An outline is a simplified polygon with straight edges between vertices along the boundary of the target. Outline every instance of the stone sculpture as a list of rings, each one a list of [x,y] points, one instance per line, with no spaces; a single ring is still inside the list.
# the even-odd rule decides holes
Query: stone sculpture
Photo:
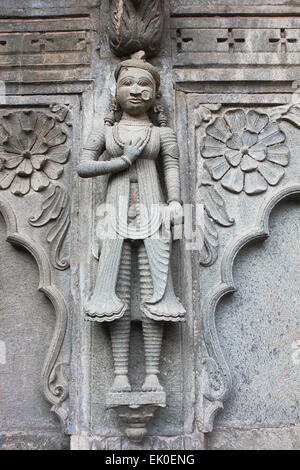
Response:
[[[148,58],[156,56],[159,52],[162,40],[163,24],[163,5],[161,0],[110,0],[110,20],[108,24],[108,30],[109,42],[112,52],[119,57],[123,57],[142,49],[144,50]]]
[[[179,224],[182,220],[182,209],[180,197],[179,152],[175,132],[166,126],[166,121],[161,105],[154,109],[160,86],[160,76],[156,69],[144,59],[144,52],[134,53],[131,59],[121,62],[114,73],[117,82],[116,93],[116,102],[105,120],[105,124],[93,129],[86,142],[78,172],[81,177],[86,178],[109,174],[109,179],[106,200],[108,207],[109,236],[103,236],[97,278],[94,292],[86,306],[86,319],[98,322],[110,322],[110,330],[114,363],[115,380],[112,386],[112,393],[132,392],[128,377],[128,366],[131,314],[130,307],[131,285],[131,262],[132,250],[137,250],[141,300],[139,318],[142,323],[144,343],[146,376],[142,388],[142,392],[163,392],[158,376],[164,322],[178,322],[184,319],[185,309],[175,295],[170,271],[171,233],[163,224],[164,217],[174,224]],[[167,197],[167,205],[164,201],[156,164],[158,160],[163,168]],[[157,112],[158,127],[152,123],[149,116],[151,110]],[[122,111],[122,116],[119,122],[115,122],[114,111],[118,108]],[[106,160],[98,160],[101,154]]]

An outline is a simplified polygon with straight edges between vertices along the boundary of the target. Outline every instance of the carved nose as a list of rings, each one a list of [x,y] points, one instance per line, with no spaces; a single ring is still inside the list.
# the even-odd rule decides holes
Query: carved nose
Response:
[[[136,84],[131,88],[130,94],[131,92],[131,95],[140,95],[141,93],[140,87]]]

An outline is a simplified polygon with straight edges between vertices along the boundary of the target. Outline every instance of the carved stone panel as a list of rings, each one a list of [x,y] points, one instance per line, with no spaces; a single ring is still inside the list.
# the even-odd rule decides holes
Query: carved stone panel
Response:
[[[201,287],[200,294],[199,319],[201,327],[201,376],[197,384],[199,404],[197,419],[198,425],[204,432],[212,431],[214,418],[218,410],[226,406],[226,398],[232,397],[231,403],[237,404],[239,394],[242,387],[249,393],[246,382],[250,369],[242,370],[242,362],[238,363],[233,384],[231,371],[239,355],[235,347],[230,346],[229,341],[242,341],[244,328],[257,322],[258,316],[265,327],[281,329],[281,315],[289,315],[292,330],[282,334],[291,345],[290,351],[285,351],[287,365],[285,372],[291,378],[295,372],[292,362],[292,344],[297,338],[297,320],[290,305],[284,308],[277,306],[278,316],[274,318],[274,293],[270,293],[271,299],[263,301],[259,294],[267,291],[266,278],[275,283],[275,265],[278,267],[278,277],[284,268],[278,266],[279,259],[275,255],[273,269],[262,264],[257,255],[251,263],[251,253],[255,253],[255,248],[247,249],[250,257],[249,274],[245,271],[244,288],[245,303],[239,296],[233,272],[233,264],[241,249],[250,242],[266,238],[269,234],[269,218],[271,212],[279,202],[288,197],[300,195],[300,175],[296,149],[300,143],[299,120],[299,106],[291,94],[285,98],[288,104],[276,103],[266,95],[263,99],[249,95],[230,95],[206,96],[189,95],[187,99],[191,141],[189,149],[197,177],[195,184],[195,201],[202,209],[202,217],[195,221],[200,224],[202,236],[199,240],[199,267],[195,267]],[[243,319],[236,320],[235,326],[240,325],[239,339],[234,339],[220,313],[228,312],[231,300],[221,300],[226,293],[235,292],[235,315],[244,315]],[[265,335],[258,335],[255,343],[262,355],[265,348],[270,354],[280,348],[281,340],[268,331]],[[259,262],[263,275],[257,294],[250,280],[251,272]],[[222,427],[228,418],[233,426],[244,406],[240,402],[240,410],[230,415],[230,410],[217,420]],[[270,366],[268,379],[264,374],[264,389],[273,390],[276,373],[272,376]],[[222,302],[217,316],[225,350],[221,349],[215,322],[215,313],[218,303]],[[291,390],[290,401],[286,397],[286,406],[296,406],[297,399]],[[269,423],[285,422],[284,413],[280,415],[279,411]],[[270,391],[269,407],[279,406],[277,400]],[[267,247],[260,251],[267,263]],[[271,351],[264,341],[271,341],[275,342]],[[256,380],[267,371],[261,366]],[[246,264],[247,255],[245,247],[242,258]],[[230,356],[227,365],[228,350],[237,357]],[[237,375],[242,382],[238,386]],[[281,238],[282,251],[285,246]],[[292,419],[298,420],[294,412]],[[289,328],[284,318],[285,328]],[[243,420],[248,421],[244,413]],[[261,419],[267,423],[267,417]]]
[[[243,15],[234,17],[224,14],[218,18],[202,15],[198,17],[182,17],[177,8],[171,23],[172,31],[173,48],[175,59],[175,66],[187,66],[191,64],[196,67],[205,65],[209,66],[220,65],[271,65],[275,66],[282,65],[299,65],[300,39],[300,23],[298,18],[277,18],[262,16],[255,17]]]
[[[59,19],[41,14],[41,16],[29,19],[11,18],[0,18],[0,66],[1,80],[7,80],[13,82],[21,80],[27,82],[44,80],[48,78],[52,81],[59,80],[81,80],[87,77],[91,61],[90,31],[91,22],[86,14],[80,14],[70,17],[66,14]]]
[[[26,354],[26,343],[29,339],[24,331],[24,342],[23,348],[27,358],[23,366],[27,368],[23,376],[18,365],[17,377],[28,380],[28,370],[33,366],[32,399],[31,405],[34,406],[34,396],[44,397],[44,404],[40,408],[47,409],[45,397],[50,403],[52,411],[59,417],[63,431],[67,432],[69,416],[68,402],[69,390],[70,333],[68,322],[69,314],[67,304],[69,297],[70,235],[68,230],[70,223],[70,177],[73,161],[77,154],[73,152],[73,120],[72,111],[76,111],[76,100],[60,98],[55,102],[47,97],[37,99],[31,98],[19,99],[7,98],[6,104],[0,108],[0,211],[6,226],[6,238],[11,244],[28,252],[25,257],[32,255],[30,265],[21,273],[22,264],[5,268],[5,280],[12,276],[19,277],[25,275],[28,284],[32,278],[30,267],[36,262],[36,279],[29,289],[37,289],[46,296],[41,300],[48,306],[40,308],[42,317],[35,321],[32,316],[37,306],[33,307],[38,300],[29,300],[26,293],[23,302],[27,305],[32,301],[32,309],[26,313],[26,318],[18,320],[32,326],[34,333],[31,338],[34,355]],[[12,333],[16,319],[20,314],[23,285],[15,300],[8,284],[5,294],[4,313],[9,303],[15,306],[15,315],[4,317],[8,329]],[[7,432],[21,432],[22,417],[12,428],[11,415],[7,425]],[[14,354],[8,333],[8,341],[6,349],[7,364],[11,364]],[[20,384],[15,391],[24,395],[24,400],[28,400],[27,392]],[[24,404],[24,409],[19,411],[26,418],[29,404]],[[57,427],[57,419],[50,418],[50,422]],[[35,341],[34,336],[43,339],[42,343]],[[37,417],[36,427],[42,426]],[[15,338],[20,338],[17,332]]]

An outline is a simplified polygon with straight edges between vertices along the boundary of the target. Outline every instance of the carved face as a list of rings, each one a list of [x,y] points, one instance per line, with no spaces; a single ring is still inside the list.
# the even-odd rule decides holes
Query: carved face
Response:
[[[119,76],[117,84],[117,93],[116,91],[117,100],[122,110],[133,116],[137,116],[145,113],[152,107],[155,101],[155,88],[156,90],[155,82],[151,74],[145,70],[132,67],[127,68],[122,70]]]

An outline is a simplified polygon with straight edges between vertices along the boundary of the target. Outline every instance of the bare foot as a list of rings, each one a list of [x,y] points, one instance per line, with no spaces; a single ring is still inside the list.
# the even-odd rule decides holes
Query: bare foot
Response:
[[[116,375],[111,390],[113,392],[129,392],[131,391],[131,387],[129,382],[128,380],[128,376],[126,375]]]
[[[146,392],[151,391],[159,392],[164,390],[159,381],[157,375],[153,374],[148,374],[150,375],[146,375],[146,377],[144,383],[142,387],[142,390]]]

